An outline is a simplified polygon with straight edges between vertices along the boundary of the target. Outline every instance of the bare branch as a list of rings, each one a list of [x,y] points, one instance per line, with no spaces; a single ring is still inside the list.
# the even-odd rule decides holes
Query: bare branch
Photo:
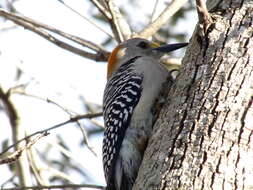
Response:
[[[15,128],[18,124],[18,119],[19,121],[18,115],[14,106],[10,100],[9,97],[9,93],[5,93],[1,87],[0,88],[0,102],[1,100],[3,104],[5,109],[6,114],[8,115],[9,121],[11,125],[11,126]]]
[[[213,22],[213,21],[207,9],[206,4],[203,0],[196,0],[197,9],[199,20],[200,26],[203,28],[204,32],[205,33],[206,33],[208,29]]]
[[[6,23],[1,23],[0,30],[0,32],[4,32],[17,28],[17,25],[13,23],[8,23],[10,22]]]
[[[111,27],[116,38],[118,42],[122,42],[130,38],[132,33],[130,28],[127,22],[121,13],[119,7],[117,7],[114,0],[106,0],[107,5],[112,16],[112,19],[110,20],[109,21],[111,25]]]
[[[28,157],[31,169],[35,180],[36,180],[37,184],[42,185],[49,185],[49,181],[48,178],[45,177],[45,174],[44,176],[42,171],[41,173],[41,162],[39,158],[38,157],[36,150],[34,148],[32,149],[28,149],[27,152]]]
[[[3,188],[0,190],[22,190],[37,189],[35,190],[44,189],[56,189],[61,188],[59,189],[72,188],[87,188],[100,189],[104,189],[104,187],[103,186],[88,184],[67,184],[63,185],[58,185],[42,186],[33,186],[21,187],[7,188]]]
[[[45,132],[40,134],[37,137],[30,141],[24,146],[23,147],[19,147],[15,152],[5,158],[1,160],[0,161],[0,165],[3,164],[11,163],[19,159],[22,154],[24,150],[28,149],[33,145],[40,139],[43,137],[47,136],[50,133]]]
[[[153,8],[150,20],[150,23],[152,23],[154,19],[154,16],[157,10],[159,0],[156,0]]]
[[[176,68],[180,67],[182,60],[181,58],[172,58],[164,57],[166,58],[162,59],[163,64],[167,65],[166,66],[171,68],[171,66],[174,70],[174,67],[178,67]]]
[[[1,184],[0,188],[3,189],[6,184],[11,183],[13,182],[16,176],[15,174],[12,176],[4,182]]]
[[[78,160],[78,155],[76,155],[71,152],[62,146],[56,143],[49,142],[49,145],[54,148],[58,150],[57,151],[61,152],[63,154],[67,157],[71,159],[71,160],[76,162],[79,166],[79,168],[83,166],[84,162],[82,162],[79,158]]]
[[[92,42],[81,38],[64,32],[51,26],[41,23],[30,18],[24,16],[20,16],[12,13],[5,12],[4,14],[6,14],[6,18],[10,19],[14,17],[15,18],[19,20],[21,20],[37,27],[43,28],[49,31],[53,32],[74,42],[90,49],[96,51],[106,51],[104,48]],[[0,13],[5,10],[1,10],[0,8]]]
[[[10,161],[21,156],[21,153],[25,150],[20,151],[21,147],[21,146],[16,143],[18,139],[22,138],[24,134],[24,130],[23,128],[19,126],[19,120],[17,112],[14,106],[10,100],[10,95],[7,91],[7,93],[5,93],[0,86],[0,100],[2,101],[9,119],[11,125],[12,133],[12,137],[13,141],[16,152],[5,160],[2,162]],[[26,155],[24,153],[24,156],[19,159],[16,165],[17,169],[17,173],[19,178],[19,183],[23,185],[29,185],[30,183],[30,179],[27,174],[29,173],[29,167],[25,167],[28,166],[28,160]]]
[[[110,13],[101,3],[96,0],[89,0],[94,4],[92,5],[96,6],[99,11],[104,15],[107,20],[111,20],[112,18],[112,17]]]
[[[100,113],[94,113],[88,114],[80,115],[73,117],[69,120],[68,119],[69,123],[79,121],[77,120],[86,119],[91,119],[97,117],[101,117],[102,116],[102,112],[98,112]]]
[[[76,114],[76,115],[79,113],[72,111],[74,110],[70,110],[70,109],[63,106],[53,100],[48,98],[44,98],[36,95],[26,93],[24,89],[21,89],[20,91],[20,86],[15,86],[17,87],[13,87],[8,90],[9,93],[14,94],[18,94],[20,95],[29,97],[34,98],[38,100],[43,101],[50,104],[54,105],[62,110],[68,114],[72,116],[72,114]]]
[[[106,34],[111,38],[114,38],[112,35],[107,32],[102,28],[86,17],[81,14],[77,11],[75,10],[64,2],[63,0],[58,0],[58,2],[59,2],[67,8],[71,10],[71,11],[75,13],[82,18],[92,25],[94,26],[101,31]]]
[[[136,37],[148,38],[155,34],[163,25],[167,23],[168,19],[174,15],[187,1],[188,0],[173,0],[163,12],[148,26],[140,32],[134,35]]]
[[[75,180],[71,179],[69,175],[56,169],[52,167],[46,166],[48,167],[44,168],[40,169],[46,171],[50,173],[49,175],[53,177],[57,177],[68,181],[70,181],[68,182],[74,184]]]
[[[5,10],[1,9],[0,10],[0,16],[1,16],[12,21],[17,24],[24,27],[29,30],[36,33],[49,41],[62,48],[84,57],[97,61],[105,61],[108,59],[109,53],[101,47],[87,40],[82,39],[76,36],[71,35],[59,30],[55,28],[38,22],[26,17],[7,12]],[[75,47],[64,42],[58,39],[50,34],[44,30],[41,29],[43,28],[59,35],[63,37],[81,45],[97,52],[98,53],[91,53]]]
[[[72,123],[82,119],[89,119],[102,116],[102,115],[101,111],[100,113],[87,114],[75,116],[76,117],[72,117],[68,120],[64,122],[58,124],[46,129],[39,131],[36,132],[31,134],[26,137],[19,140],[17,142],[10,146],[1,153],[0,152],[0,156],[1,156],[5,153],[10,149],[14,147],[18,144],[36,135],[46,133],[44,132],[48,133],[51,130],[53,130],[70,123]]]
[[[77,112],[75,112],[71,110],[48,98],[45,98],[30,94],[28,94],[26,93],[24,88],[20,88],[23,87],[24,87],[24,85],[21,85],[11,88],[8,90],[9,94],[12,93],[14,93],[30,97],[52,104],[56,106],[65,112],[71,117],[73,117],[73,114],[77,115]],[[83,127],[83,125],[78,121],[76,121],[77,125],[80,129],[82,134],[83,134],[84,141],[88,149],[95,155],[97,155],[94,151],[92,147],[90,146],[88,138],[87,133]],[[94,121],[90,121],[93,122],[94,124]]]
[[[84,142],[89,150],[96,156],[97,156],[97,153],[95,152],[93,147],[91,147],[89,141],[87,133],[85,129],[84,129],[82,124],[78,121],[77,122],[76,121],[77,125],[79,128],[82,134],[84,141]]]

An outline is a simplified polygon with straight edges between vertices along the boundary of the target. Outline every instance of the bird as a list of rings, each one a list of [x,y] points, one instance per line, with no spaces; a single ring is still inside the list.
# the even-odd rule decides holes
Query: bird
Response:
[[[107,183],[106,190],[131,190],[136,179],[138,172],[148,140],[151,135],[154,122],[156,118],[155,105],[157,101],[165,88],[164,84],[172,84],[173,79],[170,73],[166,67],[161,61],[161,57],[167,53],[178,49],[187,46],[188,43],[179,43],[160,46],[156,43],[140,38],[132,38],[121,43],[113,50],[108,59],[107,72],[107,81],[103,97],[103,115],[105,128],[102,148],[103,164],[106,183]]]

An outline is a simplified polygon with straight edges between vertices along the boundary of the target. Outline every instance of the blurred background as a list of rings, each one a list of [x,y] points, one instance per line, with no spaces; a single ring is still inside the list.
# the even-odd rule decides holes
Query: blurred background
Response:
[[[73,117],[89,113],[98,113],[102,111],[102,99],[104,87],[106,83],[106,63],[93,61],[59,47],[23,27],[19,26],[0,16],[0,87],[2,92],[9,95],[8,97],[18,116],[18,128],[28,135],[49,128],[66,121]],[[102,117],[95,117],[91,119],[82,119],[49,131],[49,135],[37,141],[29,151],[27,159],[28,181],[28,186],[62,184],[86,184],[105,185],[102,163],[101,149],[103,134],[103,122]],[[56,0],[0,0],[0,8],[10,12],[20,14],[68,33],[93,42],[102,46],[109,52],[118,44],[110,35],[113,35],[110,26],[95,6],[88,0],[68,0],[64,1]],[[189,0],[169,21],[164,27],[157,32],[153,39],[162,43],[182,42],[189,41],[197,20],[197,15],[193,9],[194,5]],[[130,25],[133,31],[140,31],[162,12],[170,2],[169,0],[153,0],[149,1],[141,0],[115,1]],[[0,152],[4,151],[8,147],[13,144],[13,130],[9,115],[3,102],[0,101]],[[16,163],[0,165],[0,187],[5,188],[20,186],[16,170]],[[15,150],[11,149],[6,153],[0,155],[0,160],[4,158]],[[63,41],[77,47],[86,49],[70,41],[62,38]],[[176,54],[172,57],[182,58],[182,51]]]

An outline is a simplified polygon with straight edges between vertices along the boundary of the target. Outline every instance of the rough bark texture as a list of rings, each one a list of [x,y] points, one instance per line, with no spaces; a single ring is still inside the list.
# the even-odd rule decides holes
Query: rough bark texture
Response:
[[[161,113],[160,118],[154,127],[154,133],[150,141],[135,185],[133,190],[153,190],[157,189],[164,190],[198,190],[203,189],[246,190],[253,189],[253,70],[253,0],[221,0],[211,2],[212,6],[211,12],[214,23],[204,37],[198,26],[192,38],[184,59],[182,70],[175,84],[169,93],[168,100]]]

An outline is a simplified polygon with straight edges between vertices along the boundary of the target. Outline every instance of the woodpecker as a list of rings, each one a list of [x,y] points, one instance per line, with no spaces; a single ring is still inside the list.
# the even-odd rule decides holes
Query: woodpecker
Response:
[[[105,177],[107,185],[106,190],[131,190],[136,178],[148,140],[151,134],[153,124],[155,119],[154,107],[157,99],[163,90],[163,85],[169,81],[171,85],[173,80],[170,73],[160,61],[160,59],[164,54],[186,46],[187,43],[172,44],[159,47],[157,44],[141,38],[132,38],[118,45],[112,52],[108,60],[107,75],[107,83],[104,91],[103,104],[103,113],[105,128],[102,151],[103,153],[103,162]]]

